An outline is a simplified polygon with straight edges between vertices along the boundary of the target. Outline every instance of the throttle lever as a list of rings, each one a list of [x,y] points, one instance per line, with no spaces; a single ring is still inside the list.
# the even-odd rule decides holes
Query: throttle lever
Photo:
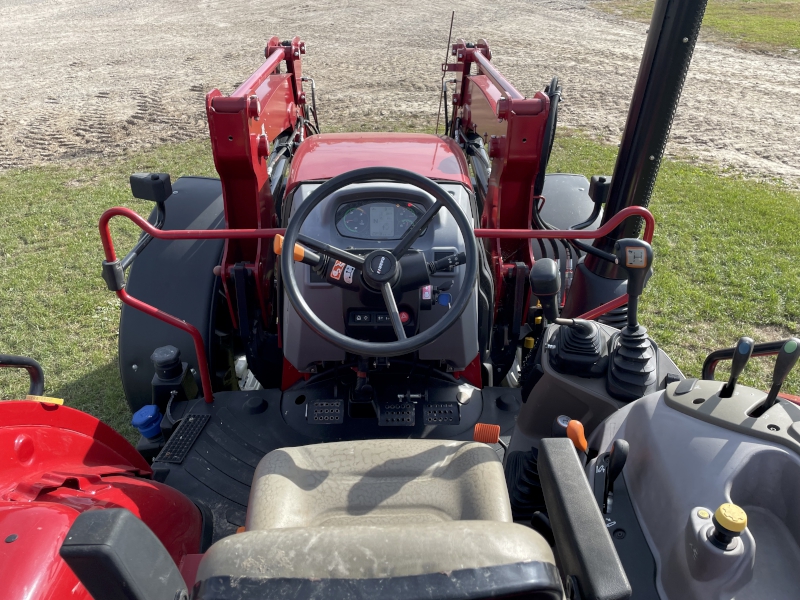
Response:
[[[793,337],[786,341],[778,354],[773,373],[773,382],[767,397],[759,412],[761,414],[773,406],[777,401],[777,397],[784,382],[791,371],[800,358],[800,340]]]
[[[608,457],[608,462],[605,479],[603,501],[603,514],[610,512],[613,489],[614,481],[618,478],[622,471],[628,458],[629,450],[629,443],[623,439],[617,439],[612,444]]]
[[[728,382],[723,386],[718,395],[721,398],[730,398],[733,394],[735,386],[739,378],[752,355],[755,343],[754,340],[748,337],[741,337],[737,343],[732,362],[730,376]]]

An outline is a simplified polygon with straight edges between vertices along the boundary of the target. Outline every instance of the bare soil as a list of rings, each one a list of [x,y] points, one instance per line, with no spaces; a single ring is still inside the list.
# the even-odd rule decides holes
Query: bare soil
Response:
[[[503,2],[418,0],[395,1],[327,0],[276,3],[236,0],[169,0],[4,0],[0,5],[0,169],[117,154],[157,144],[205,137],[204,94],[216,86],[228,94],[260,64],[265,41],[274,33],[285,39],[298,34],[307,42],[306,73],[316,78],[322,127],[373,129],[432,126],[436,116],[441,63],[444,58],[451,9],[456,8],[454,37],[489,39],[496,64],[523,93],[530,94],[558,74],[565,91],[560,123],[613,143],[619,142],[646,35],[646,25],[628,22],[589,8],[584,0],[507,0]],[[800,180],[800,59],[751,53],[702,41],[697,46],[667,150],[669,154],[687,156],[755,177],[783,179],[796,187]]]

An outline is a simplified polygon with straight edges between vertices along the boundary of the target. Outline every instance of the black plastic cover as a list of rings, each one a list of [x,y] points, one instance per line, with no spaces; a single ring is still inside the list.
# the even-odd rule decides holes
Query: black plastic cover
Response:
[[[185,582],[168,552],[155,535],[143,522],[126,509],[105,509],[84,512],[79,515],[68,532],[59,553],[95,600],[174,600],[187,592]]]
[[[115,292],[119,291],[125,288],[125,279],[124,270],[119,259],[113,262],[103,261],[102,264],[102,276],[107,285],[108,289]]]
[[[565,577],[575,576],[582,600],[625,600],[631,597],[632,590],[603,518],[571,440],[567,438],[543,438],[541,442],[538,455],[538,470],[548,514],[554,535],[559,562]]]
[[[170,175],[166,173],[135,173],[130,176],[130,183],[132,195],[136,198],[162,203],[172,195],[173,191],[170,179]]]
[[[530,600],[562,600],[563,592],[556,567],[550,563],[534,561],[530,562],[473,569],[463,569],[450,572],[374,579],[309,579],[287,578],[211,577],[195,587],[193,600],[259,600],[277,598],[307,599],[322,598],[333,600],[354,599],[409,600],[435,599],[442,600],[454,600],[522,598]]]

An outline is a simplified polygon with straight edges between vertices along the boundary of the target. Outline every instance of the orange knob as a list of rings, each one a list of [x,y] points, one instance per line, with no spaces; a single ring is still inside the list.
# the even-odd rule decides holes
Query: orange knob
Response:
[[[481,423],[477,423],[474,428],[473,439],[478,442],[489,444],[494,444],[499,442],[501,429],[499,425]]]
[[[274,236],[273,249],[276,255],[281,255],[282,253],[284,237],[278,234]],[[294,260],[298,261],[302,261],[305,255],[304,248],[298,244],[295,244],[294,249]]]
[[[566,432],[567,436],[573,443],[578,450],[584,453],[586,453],[588,449],[588,443],[585,437],[584,427],[580,421],[572,419],[567,426]]]

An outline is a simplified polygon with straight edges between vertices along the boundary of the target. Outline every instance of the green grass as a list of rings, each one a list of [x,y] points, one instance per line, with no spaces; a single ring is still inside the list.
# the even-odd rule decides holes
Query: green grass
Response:
[[[100,267],[103,256],[97,225],[98,218],[105,209],[117,205],[128,206],[147,216],[153,203],[132,199],[127,181],[129,173],[140,171],[168,171],[175,177],[181,174],[214,175],[208,143],[172,145],[107,164],[87,163],[82,165],[42,167],[0,173],[0,352],[30,356],[39,361],[45,371],[46,395],[64,398],[67,404],[95,415],[126,434],[131,433],[117,366],[117,334],[119,303],[100,278]],[[27,375],[24,371],[0,369],[0,398],[23,397],[27,392]],[[112,221],[115,244],[121,255],[131,247],[138,235],[138,230],[123,218]]]
[[[97,230],[97,218],[108,207],[123,204],[147,216],[152,204],[131,198],[126,178],[134,171],[168,171],[176,178],[182,174],[214,175],[209,146],[203,141],[163,147],[112,162],[24,169],[0,173],[0,317],[0,352],[33,356],[44,366],[47,395],[65,398],[66,404],[92,413],[130,437],[132,433],[116,366],[119,304],[100,278],[102,251]],[[654,337],[687,374],[699,374],[703,359],[711,349],[732,345],[740,335],[751,335],[758,341],[775,340],[797,332],[800,321],[800,254],[794,233],[800,229],[800,195],[775,185],[718,176],[711,170],[676,161],[664,161],[651,206],[657,222],[655,274],[644,296],[642,319]],[[558,140],[550,170],[589,174],[611,174],[617,150],[576,135]],[[24,397],[28,389],[25,372],[0,370],[0,398]],[[112,221],[115,242],[121,255],[134,244],[138,231],[124,220]],[[744,381],[767,388],[771,359],[752,362]],[[800,394],[800,368],[784,388],[791,393]]]
[[[800,49],[800,0],[709,0],[703,22],[703,29],[714,38],[727,41],[744,48],[773,50]],[[593,5],[602,10],[622,15],[627,18],[649,22],[653,10],[654,0],[596,0]]]

